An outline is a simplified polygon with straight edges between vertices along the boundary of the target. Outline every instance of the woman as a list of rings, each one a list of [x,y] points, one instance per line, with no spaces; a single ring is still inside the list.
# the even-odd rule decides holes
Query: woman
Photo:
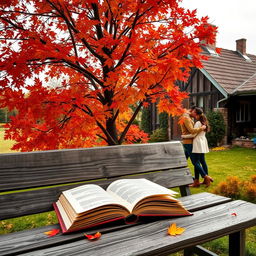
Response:
[[[194,183],[190,186],[194,187],[198,187],[200,186],[199,177],[199,172],[200,174],[204,180],[201,184],[205,184],[207,188],[213,180],[208,174],[208,167],[205,160],[205,153],[209,153],[208,143],[205,135],[208,130],[209,132],[209,126],[208,121],[201,108],[195,108],[195,117],[197,121],[194,126],[194,128],[200,128],[203,124],[207,128],[203,131],[202,131],[195,135],[190,134],[188,135],[182,135],[183,138],[194,138],[193,141],[193,146],[191,160],[195,168],[195,174]]]

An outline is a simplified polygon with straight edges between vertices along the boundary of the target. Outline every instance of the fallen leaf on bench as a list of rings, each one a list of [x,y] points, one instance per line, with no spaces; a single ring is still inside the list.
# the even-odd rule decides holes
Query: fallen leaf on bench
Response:
[[[43,233],[47,235],[49,236],[47,237],[51,237],[56,235],[61,231],[58,229],[53,229],[51,230]]]
[[[168,229],[168,231],[167,231],[169,235],[174,236],[182,234],[185,230],[185,228],[179,227],[177,227],[176,223],[172,223]]]
[[[237,216],[238,215],[234,212],[230,214],[233,216]]]
[[[100,238],[101,237],[101,233],[99,232],[98,232],[93,235],[88,234],[84,233],[85,237],[89,240],[96,240]]]

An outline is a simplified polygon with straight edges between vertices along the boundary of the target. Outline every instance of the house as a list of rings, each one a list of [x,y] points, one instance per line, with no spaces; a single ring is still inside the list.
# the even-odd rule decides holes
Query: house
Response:
[[[190,78],[186,84],[180,85],[182,90],[189,92],[189,100],[185,103],[185,107],[189,107],[192,102],[203,109],[207,113],[208,111],[217,110],[221,111],[227,126],[226,135],[224,139],[224,143],[230,143],[233,138],[244,136],[248,136],[256,134],[256,55],[246,54],[246,39],[240,39],[236,41],[236,51],[226,49],[222,49],[220,54],[215,53],[215,45],[207,46],[202,46],[204,53],[210,59],[203,61],[204,67],[200,69],[192,69]],[[170,139],[180,139],[180,130],[176,119],[170,119]],[[151,113],[153,122],[152,128],[157,128],[157,117],[156,110],[152,109]]]

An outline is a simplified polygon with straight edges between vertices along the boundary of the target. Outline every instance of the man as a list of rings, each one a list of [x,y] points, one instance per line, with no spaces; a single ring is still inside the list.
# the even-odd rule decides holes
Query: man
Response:
[[[182,134],[183,135],[193,134],[197,134],[202,131],[206,129],[206,126],[204,125],[199,128],[194,128],[194,122],[191,118],[195,118],[196,114],[195,110],[197,106],[192,106],[191,108],[184,113],[180,119],[180,123]],[[196,158],[195,160],[192,153],[193,143],[193,138],[182,138],[183,148],[184,146],[185,155],[188,160],[189,156],[194,166],[195,175],[197,173],[202,173],[202,170],[199,168],[203,168],[199,165],[196,165]],[[199,179],[194,179],[194,183],[190,186],[195,187],[199,187],[200,185]]]

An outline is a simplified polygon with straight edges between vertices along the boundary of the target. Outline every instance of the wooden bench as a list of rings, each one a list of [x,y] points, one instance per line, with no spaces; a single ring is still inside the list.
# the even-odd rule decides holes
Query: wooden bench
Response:
[[[82,232],[73,233],[65,235],[59,234],[53,237],[48,237],[43,233],[52,229],[60,228],[58,224],[9,234],[0,236],[0,255],[110,255],[165,255],[182,250],[186,256],[190,255],[194,252],[199,255],[216,255],[197,245],[229,234],[229,254],[233,256],[244,255],[245,247],[245,229],[256,225],[256,205],[239,200],[233,202],[228,198],[208,193],[202,193],[190,195],[188,184],[192,183],[192,177],[187,165],[182,146],[179,142],[167,142],[164,143],[127,145],[108,147],[23,153],[0,155],[0,220],[53,210],[52,203],[56,201],[62,191],[81,185],[73,183],[81,182],[98,184],[105,188],[114,180],[122,178],[136,178],[143,177],[170,188],[179,187],[182,196],[180,199],[188,210],[194,213],[193,216],[163,219],[149,222],[130,225],[123,224],[105,227],[97,228],[102,234],[101,238],[94,242],[86,240]],[[173,237],[167,235],[167,227],[173,222],[186,229],[182,235]],[[231,214],[235,212],[236,216]]]

